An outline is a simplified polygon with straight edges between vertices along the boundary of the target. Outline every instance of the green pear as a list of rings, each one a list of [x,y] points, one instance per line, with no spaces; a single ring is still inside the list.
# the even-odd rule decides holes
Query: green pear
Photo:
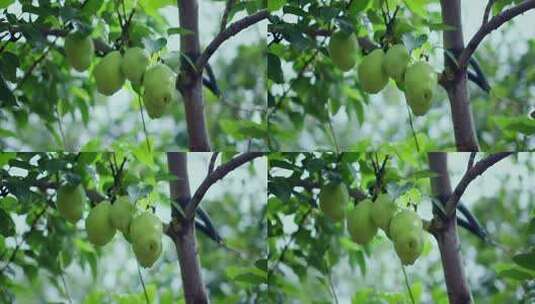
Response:
[[[147,233],[138,237],[138,238],[132,240],[132,247],[138,261],[141,266],[147,268],[151,267],[158,258],[162,251],[162,247],[161,232],[154,231],[151,233]]]
[[[343,71],[347,71],[351,69],[355,64],[355,60],[354,56],[358,49],[358,45],[357,40],[354,34],[352,33],[349,35],[346,33],[338,31],[333,33],[331,37],[328,45],[330,57],[332,61],[339,69]]]
[[[60,187],[57,192],[57,200],[56,202],[59,213],[66,219],[70,222],[74,224],[82,217],[83,211],[87,200],[85,192],[82,185],[74,186],[69,185],[65,185]]]
[[[368,93],[377,93],[383,89],[388,82],[388,76],[383,68],[384,54],[382,49],[376,49],[366,56],[363,59],[358,68],[358,72],[359,80],[363,90]]]
[[[330,183],[323,186],[320,190],[319,196],[320,210],[325,213],[326,216],[335,221],[340,221],[344,219],[345,215],[345,208],[349,200],[349,195],[345,184],[341,183]]]
[[[90,36],[82,37],[78,34],[69,34],[65,39],[64,47],[67,59],[70,65],[76,70],[81,72],[87,70],[91,63],[94,53],[94,47],[92,38]]]
[[[390,224],[390,222],[393,216],[397,211],[397,206],[391,198],[386,194],[380,194],[377,198],[373,205],[371,212],[371,216],[374,223],[384,231],[387,232]]]
[[[177,98],[176,94],[175,83],[176,78],[172,70],[167,66],[163,64],[157,64],[152,66],[145,72],[143,80],[144,90],[143,96],[145,107],[150,118],[159,118],[164,114],[169,103]]]
[[[102,202],[93,208],[92,208],[86,220],[85,225],[88,238],[90,242],[97,246],[103,246],[113,239],[116,232],[116,228],[112,224],[110,219],[110,215],[111,205],[109,202]]]
[[[121,67],[122,71],[125,76],[132,84],[137,85],[141,85],[143,75],[149,63],[149,57],[145,50],[141,48],[137,47],[128,48],[124,53],[122,62]]]
[[[124,234],[128,234],[129,229],[135,210],[135,206],[129,202],[128,197],[119,197],[110,208],[110,218],[111,222],[116,229],[120,230]]]
[[[399,235],[401,235],[407,232],[414,231],[420,231],[423,229],[423,225],[422,221],[416,212],[409,210],[402,210],[394,215],[391,220],[389,230],[389,234],[390,238],[395,242]]]
[[[349,212],[347,222],[347,227],[353,241],[359,244],[363,245],[367,243],[373,239],[377,232],[378,228],[373,221],[371,216],[371,212],[373,208],[373,204],[371,200],[365,199],[359,203]]]
[[[394,246],[395,250],[403,265],[412,265],[421,254],[423,250],[424,240],[424,234],[422,229],[418,230],[405,230],[401,233],[398,234],[397,238],[394,242]]]
[[[403,80],[404,74],[410,59],[409,53],[407,49],[404,45],[400,44],[396,44],[389,49],[386,53],[384,59],[383,66],[385,73],[397,82],[402,82]]]
[[[133,241],[142,237],[144,234],[156,232],[161,235],[163,229],[162,224],[159,218],[155,215],[146,211],[141,214],[135,217],[132,221],[130,227],[130,239]]]
[[[421,116],[428,112],[431,106],[434,90],[437,83],[436,75],[434,72],[432,67],[426,62],[417,62],[407,68],[404,77],[405,95],[408,105],[416,116]]]
[[[121,69],[122,57],[119,51],[112,51],[105,56],[95,67],[93,72],[96,81],[97,89],[100,93],[107,96],[111,96],[116,92],[121,89],[125,81],[125,77]]]

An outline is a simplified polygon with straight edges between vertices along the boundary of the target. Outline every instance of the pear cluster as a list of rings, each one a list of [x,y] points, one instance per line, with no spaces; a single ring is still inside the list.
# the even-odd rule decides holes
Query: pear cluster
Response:
[[[380,92],[387,84],[390,78],[394,80],[399,88],[404,92],[408,104],[414,114],[418,116],[421,116],[428,112],[431,106],[434,90],[437,83],[436,75],[431,67],[427,62],[420,61],[410,65],[410,56],[409,52],[405,46],[401,44],[397,44],[390,47],[386,53],[381,49],[375,49],[363,58],[357,69],[358,76],[362,89],[369,94],[374,94]],[[354,34],[348,34],[338,31],[333,33],[330,39],[328,47],[331,60],[337,68],[343,71],[348,71],[355,66],[355,54],[358,50],[358,43]]]
[[[166,65],[159,63],[149,67],[149,56],[145,50],[139,47],[132,47],[125,50],[123,54],[118,51],[113,51],[106,54],[95,66],[93,70],[93,75],[96,83],[97,91],[103,95],[110,96],[114,94],[122,88],[126,80],[130,81],[135,90],[143,87],[143,98],[145,107],[150,118],[160,118],[166,111],[169,104],[177,98],[177,92],[175,88],[175,82],[176,78],[174,72]],[[74,33],[68,35],[65,39],[65,52],[67,60],[72,67],[79,71],[84,71],[88,69],[94,56],[94,48],[93,41],[90,36],[81,37],[79,33]]]
[[[382,229],[393,243],[395,250],[403,265],[412,265],[421,254],[423,249],[424,241],[424,233],[423,224],[416,212],[406,209],[400,209],[390,197],[388,194],[380,194],[374,202],[370,199],[366,199],[360,202],[350,210],[346,212],[346,206],[350,199],[346,187],[342,184],[329,184],[321,188],[319,197],[320,205],[320,210],[329,218],[337,222],[342,222],[345,218],[347,221],[347,229],[353,241],[358,244],[364,245],[370,242],[377,234],[379,229]]]
[[[408,104],[414,114],[418,116],[421,116],[428,112],[431,107],[434,90],[437,83],[436,75],[430,65],[427,62],[419,61],[409,65],[410,57],[408,50],[402,44],[396,44],[389,48],[386,53],[381,49],[376,49],[364,57],[358,68],[358,77],[363,90],[368,93],[373,94],[380,92],[386,85],[390,78],[394,80],[399,88],[404,92]]]
[[[135,255],[139,263],[143,267],[151,267],[161,254],[162,250],[162,224],[158,217],[149,212],[144,212],[136,216],[136,207],[125,197],[119,197],[112,206],[109,202],[102,202],[93,208],[86,219],[85,226],[89,241],[98,246],[103,246],[112,240],[118,229],[132,246]]]
[[[161,222],[158,217],[149,212],[143,212],[137,215],[135,206],[131,204],[127,197],[118,197],[116,201],[112,204],[106,201],[100,203],[91,209],[85,221],[85,227],[87,235],[89,241],[96,246],[103,246],[110,242],[114,237],[118,230],[131,245],[135,255],[140,265],[147,268],[151,267],[162,253],[162,243],[163,227]],[[75,186],[63,186],[58,189],[57,194],[57,209],[62,216],[71,223],[75,224],[81,219],[87,199],[82,185]]]

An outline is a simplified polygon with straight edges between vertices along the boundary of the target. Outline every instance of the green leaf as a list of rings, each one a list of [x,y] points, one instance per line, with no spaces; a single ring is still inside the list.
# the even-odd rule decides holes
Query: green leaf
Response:
[[[268,65],[267,69],[268,79],[271,79],[273,82],[281,84],[284,83],[284,77],[283,72],[281,66],[281,62],[278,56],[275,55],[271,53],[267,53],[267,59]]]
[[[267,137],[267,130],[266,125],[246,120],[236,120],[224,119],[220,121],[220,125],[224,132],[225,132],[234,138],[238,140],[243,140],[255,138],[259,139],[263,139]]]
[[[498,277],[503,278],[513,279],[514,280],[521,281],[534,279],[535,277],[534,275],[528,272],[519,269],[515,269],[511,268],[511,269],[504,270],[498,273]]]
[[[282,8],[287,2],[287,0],[268,0],[267,3],[267,9],[271,12],[276,11]]]
[[[15,235],[15,224],[10,216],[2,209],[0,209],[0,234],[1,234],[5,237],[9,237]]]
[[[513,257],[513,261],[520,266],[535,271],[535,251],[529,252],[531,253],[518,254]]]
[[[0,0],[0,8],[6,8],[10,5],[16,1],[12,0]]]
[[[406,4],[410,11],[420,16],[421,17],[426,18],[428,14],[428,11],[426,7],[429,1],[430,0],[404,0],[405,5]]]

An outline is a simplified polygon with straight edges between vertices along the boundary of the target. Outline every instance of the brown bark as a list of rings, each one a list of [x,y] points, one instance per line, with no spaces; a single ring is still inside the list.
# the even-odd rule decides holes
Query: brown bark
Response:
[[[479,151],[478,141],[476,137],[472,114],[469,102],[467,88],[467,75],[465,70],[458,70],[455,62],[449,58],[445,51],[444,55],[446,74],[449,76],[444,85],[449,98],[456,145],[458,151]],[[461,18],[461,5],[460,0],[441,0],[442,18],[444,24],[454,27],[456,30],[446,31],[443,32],[443,40],[444,48],[452,53],[457,58],[464,48],[462,23]]]
[[[199,29],[198,26],[198,4],[197,0],[181,0],[176,2],[178,3],[180,27],[191,32],[186,35],[180,35],[180,46],[181,52],[187,56],[189,60],[183,60],[181,66],[180,76],[177,81],[177,88],[182,94],[185,109],[189,142],[189,149],[192,151],[210,151],[210,146],[205,119],[204,110],[204,102],[202,88],[202,71],[197,71],[193,64],[200,55]]]
[[[458,237],[455,210],[453,216],[448,218],[439,216],[439,211],[434,211],[435,215],[433,220],[435,229],[432,231],[437,241],[439,246],[449,300],[450,303],[455,304],[473,303],[470,290],[467,282],[460,250],[460,245]],[[440,152],[428,153],[429,169],[437,175],[430,179],[432,193],[434,197],[443,203],[447,201],[449,197],[452,193],[452,189],[447,168],[447,154]]]
[[[202,304],[209,303],[209,301],[203,282],[197,249],[194,220],[190,220],[182,218],[176,208],[173,208],[172,221],[170,231],[177,250],[186,304]],[[187,154],[179,152],[169,152],[167,155],[168,165],[170,173],[176,176],[176,180],[170,182],[170,191],[172,200],[179,203],[183,206],[189,203],[191,197],[187,167]]]

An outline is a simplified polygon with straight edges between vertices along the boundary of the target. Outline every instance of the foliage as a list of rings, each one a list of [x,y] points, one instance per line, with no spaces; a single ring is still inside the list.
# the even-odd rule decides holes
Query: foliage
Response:
[[[142,210],[154,211],[163,220],[169,217],[171,205],[168,192],[168,182],[174,178],[167,173],[165,153],[152,154],[143,152],[125,153],[119,151],[115,153],[0,153],[0,302],[5,303],[41,298],[50,300],[71,298],[75,302],[98,303],[113,301],[119,303],[146,303],[145,294],[138,278],[135,256],[129,244],[121,237],[115,237],[111,243],[103,247],[96,247],[90,243],[84,230],[84,221],[80,220],[74,225],[65,220],[56,209],[56,190],[59,183],[83,185],[91,202],[84,207],[84,218],[86,218],[91,205],[104,198],[114,202],[114,197],[126,195]],[[201,232],[197,231],[201,260],[207,288],[213,301],[220,302],[230,298],[245,303],[260,299],[265,293],[265,243],[260,236],[266,233],[262,219],[266,208],[251,191],[235,191],[233,186],[214,191],[219,193],[217,202],[210,198],[203,204],[229,250],[215,242]],[[142,271],[149,298],[160,303],[175,303],[184,296],[175,279],[180,276],[174,243],[167,237],[163,236],[164,246],[162,255],[151,269]],[[231,185],[248,182],[252,189],[263,189],[262,178],[251,164],[249,171],[240,179],[226,178],[224,184]],[[116,282],[110,286],[104,278],[113,276]]]
[[[303,2],[295,0],[279,1],[273,0],[268,5],[274,15],[270,20],[268,52],[268,112],[270,143],[272,150],[294,151],[303,150],[373,151],[379,149],[387,142],[407,142],[417,134],[419,145],[413,140],[413,148],[425,151],[450,149],[455,145],[448,97],[442,88],[436,87],[431,109],[424,117],[415,117],[410,114],[403,94],[392,80],[380,95],[366,94],[357,75],[357,69],[372,46],[386,48],[401,41],[411,52],[412,61],[429,61],[436,73],[442,72],[442,55],[451,56],[443,47],[442,32],[455,29],[442,24],[439,0],[415,1],[410,0],[324,1]],[[517,37],[521,29],[506,25],[499,31],[506,31],[499,40],[486,39],[475,55],[491,87],[490,95],[470,82],[469,98],[475,118],[476,132],[483,150],[524,150],[533,147],[534,122],[527,116],[534,106],[527,101],[532,99],[533,73],[529,58],[533,58],[533,40],[521,36],[512,43],[502,43],[506,36]],[[347,72],[341,72],[329,57],[328,45],[331,34],[338,30],[356,34],[359,38],[360,50],[354,54],[358,65]],[[496,1],[492,13],[497,14],[519,1]],[[462,3],[463,11],[473,11],[474,5]]]
[[[183,101],[179,97],[159,120],[150,119],[143,110],[144,123],[141,116],[142,95],[135,85],[126,84],[121,91],[109,98],[97,93],[93,72],[95,66],[104,54],[114,49],[123,51],[128,47],[136,46],[145,49],[150,55],[151,64],[164,61],[178,71],[178,67],[171,61],[186,61],[185,56],[176,51],[178,38],[189,33],[175,24],[167,16],[176,14],[176,1],[148,1],[142,0],[112,1],[69,1],[60,2],[54,1],[41,1],[34,3],[23,1],[9,1],[0,3],[0,41],[0,149],[16,150],[24,146],[37,151],[63,150],[86,150],[95,151],[108,150],[113,143],[134,144],[148,136],[153,145],[159,150],[179,149],[186,150],[188,142]],[[214,147],[219,150],[236,149],[247,144],[247,140],[252,139],[251,148],[263,149],[267,125],[262,111],[256,110],[257,106],[265,107],[265,94],[259,95],[258,91],[265,91],[263,79],[266,70],[257,66],[251,71],[247,62],[262,62],[264,43],[260,42],[246,47],[239,47],[236,53],[227,51],[212,68],[219,77],[232,76],[227,79],[247,79],[248,84],[238,83],[229,84],[221,77],[219,89],[227,98],[222,99],[211,96],[212,92],[205,92],[207,117]],[[96,56],[89,70],[81,73],[71,68],[65,56],[63,36],[72,32],[90,34],[95,42]],[[230,8],[228,16],[229,23],[246,13],[253,13],[261,8],[259,0],[236,4]],[[222,121],[242,121],[240,132],[229,132],[218,124]],[[207,1],[200,4],[213,9],[224,11],[216,2]],[[214,20],[206,25],[216,34],[220,24]],[[241,107],[252,111],[235,110]]]
[[[338,154],[326,153],[272,153],[269,158],[268,194],[269,294],[273,303],[299,303],[303,302],[326,303],[338,302],[367,303],[412,303],[407,289],[399,258],[395,255],[393,246],[383,231],[371,242],[363,246],[352,242],[343,223],[331,221],[318,207],[320,186],[333,179],[341,180],[351,189],[353,204],[377,193],[377,181],[394,198],[398,206],[416,205],[421,218],[429,220],[433,216],[431,210],[436,203],[430,196],[429,178],[433,176],[427,168],[425,154],[403,153],[391,157],[385,166],[383,177],[379,178],[375,163],[381,163],[386,154],[364,153],[346,153]],[[506,182],[511,179],[533,180],[534,157],[526,152],[509,161],[508,168],[486,173],[479,186],[474,186],[464,201],[488,233],[489,238],[486,242],[459,226],[462,253],[466,263],[466,270],[475,301],[488,303],[529,301],[533,295],[532,278],[532,249],[535,244],[533,238],[533,198],[535,194],[532,189],[524,187],[524,183]],[[448,303],[437,242],[426,232],[423,253],[413,266],[406,267],[410,289],[416,303]],[[468,154],[453,154],[452,174],[465,169]],[[490,184],[499,186],[497,190],[483,192]],[[306,290],[314,290],[313,295]]]

